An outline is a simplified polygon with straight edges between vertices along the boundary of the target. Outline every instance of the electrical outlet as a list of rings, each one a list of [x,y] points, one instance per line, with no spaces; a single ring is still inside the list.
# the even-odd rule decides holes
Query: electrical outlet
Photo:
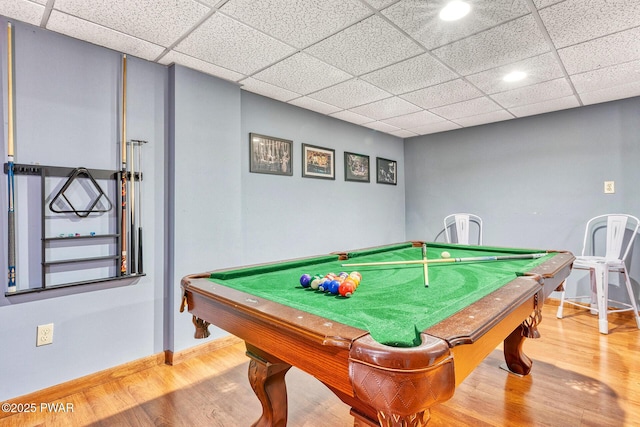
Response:
[[[37,326],[37,339],[36,346],[40,346],[54,343],[53,342],[54,323],[49,323],[51,324],[41,325]]]
[[[604,193],[607,194],[611,194],[615,193],[615,182],[613,181],[604,181]]]

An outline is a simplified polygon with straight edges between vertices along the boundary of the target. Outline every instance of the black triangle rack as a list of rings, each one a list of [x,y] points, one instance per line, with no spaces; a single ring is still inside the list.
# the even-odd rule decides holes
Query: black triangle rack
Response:
[[[108,197],[104,192],[100,186],[95,180],[87,168],[80,167],[74,169],[66,182],[50,202],[49,207],[52,212],[59,213],[73,213],[80,217],[84,218],[93,213],[102,213],[107,212],[112,209],[112,204]],[[87,178],[93,187],[95,196],[90,193],[91,188],[86,190],[91,200],[89,206],[85,209],[77,209],[69,198],[65,193],[79,177]],[[62,198],[71,209],[60,209],[55,207],[56,204],[61,203]],[[107,202],[99,205],[100,200],[104,200]],[[99,206],[103,206],[101,209]]]

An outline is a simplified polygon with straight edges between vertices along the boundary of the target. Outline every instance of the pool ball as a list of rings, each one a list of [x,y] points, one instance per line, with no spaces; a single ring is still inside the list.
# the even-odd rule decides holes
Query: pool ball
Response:
[[[443,251],[441,254],[441,258],[442,258],[446,259],[451,257],[450,253],[447,251]]]
[[[315,290],[317,290],[319,285],[321,282],[323,278],[320,276],[318,275],[314,275],[310,283],[310,287]]]
[[[311,278],[312,277],[308,274],[303,274],[300,278],[300,283],[302,286],[302,287],[306,288],[310,286]]]
[[[355,288],[356,288],[352,280],[345,280],[339,287],[339,294],[344,297],[349,297],[355,292]]]
[[[329,292],[332,294],[337,295],[339,292],[339,287],[341,283],[342,282],[336,281],[338,280],[334,280],[329,283]]]

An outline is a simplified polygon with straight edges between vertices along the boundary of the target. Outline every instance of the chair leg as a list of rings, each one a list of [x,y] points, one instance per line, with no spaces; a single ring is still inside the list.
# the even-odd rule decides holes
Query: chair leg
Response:
[[[592,273],[595,277],[596,292],[597,298],[597,305],[599,320],[598,319],[599,332],[603,334],[608,334],[608,321],[607,317],[608,313],[608,268],[606,264],[602,263],[597,263],[594,267]]]
[[[563,318],[563,309],[565,296],[566,278],[565,281],[561,284],[562,288],[562,291],[560,291],[560,302],[559,307],[558,307],[556,316],[559,320]]]
[[[637,326],[640,330],[640,316],[638,312],[638,309],[631,285],[630,279],[625,267],[622,272],[623,274],[629,298],[630,298],[630,303],[633,308],[633,311]]]

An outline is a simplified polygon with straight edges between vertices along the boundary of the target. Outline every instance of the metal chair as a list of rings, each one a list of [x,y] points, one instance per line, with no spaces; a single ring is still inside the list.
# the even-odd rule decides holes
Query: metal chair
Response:
[[[629,311],[633,311],[638,328],[640,329],[640,317],[626,266],[626,260],[629,255],[639,228],[640,221],[636,217],[625,214],[608,214],[595,217],[588,221],[585,232],[581,257],[577,256],[572,268],[574,270],[586,270],[590,271],[591,294],[572,297],[565,297],[566,280],[563,285],[560,304],[557,313],[557,318],[562,318],[564,303],[590,309],[592,314],[599,314],[599,333],[608,334],[608,322],[607,317],[609,313]],[[624,278],[627,292],[630,302],[628,303],[615,300],[609,298],[609,276],[612,272],[621,274]],[[585,302],[585,298],[589,298],[589,303]],[[604,254],[602,254],[602,246],[604,246]],[[613,303],[610,309],[608,303]]]
[[[464,213],[454,213],[444,218],[445,236],[447,243],[457,243],[469,245],[470,239],[470,227],[475,224],[477,231],[477,245],[482,245],[482,227],[483,229],[482,219],[478,216],[474,214]]]

